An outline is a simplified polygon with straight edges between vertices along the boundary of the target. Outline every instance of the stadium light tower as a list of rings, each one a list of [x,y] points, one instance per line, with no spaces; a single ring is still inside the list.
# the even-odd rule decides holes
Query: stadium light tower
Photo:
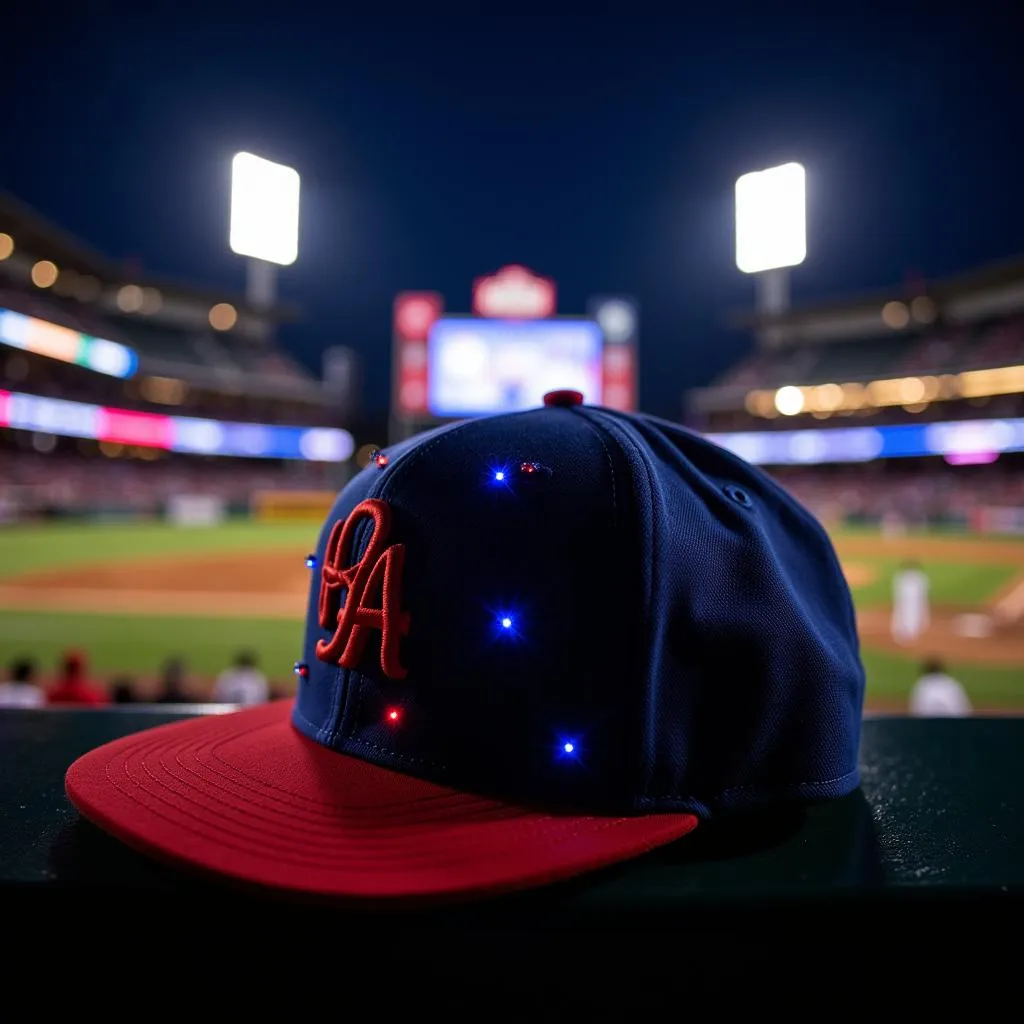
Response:
[[[233,157],[229,241],[231,251],[248,258],[246,296],[252,306],[263,311],[275,305],[277,294],[277,267],[291,265],[296,261],[298,252],[300,177],[295,169],[262,158],[247,152],[239,152]]]
[[[798,163],[786,164],[742,175],[735,183],[736,263],[738,270],[755,276],[757,314],[776,315],[785,312],[789,304],[789,268],[799,265],[806,259],[806,176],[804,167]],[[777,340],[780,332],[769,330],[763,333],[768,343]]]

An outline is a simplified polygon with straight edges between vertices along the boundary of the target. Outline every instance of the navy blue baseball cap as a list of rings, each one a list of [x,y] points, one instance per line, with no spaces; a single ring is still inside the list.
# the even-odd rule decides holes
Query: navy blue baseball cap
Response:
[[[540,409],[450,424],[381,452],[339,494],[309,559],[311,581],[297,698],[223,716],[207,716],[130,735],[86,754],[67,771],[67,793],[81,813],[127,843],[167,860],[267,886],[352,897],[462,897],[541,885],[635,857],[684,836],[705,819],[839,797],[855,789],[864,682],[852,599],[832,545],[819,523],[765,474],[719,446],[673,423],[584,405],[576,392],[555,392]]]

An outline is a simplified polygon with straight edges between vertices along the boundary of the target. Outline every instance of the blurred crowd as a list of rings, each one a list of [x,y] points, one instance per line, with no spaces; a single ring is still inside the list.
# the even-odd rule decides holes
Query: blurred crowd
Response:
[[[899,462],[833,466],[772,468],[770,474],[823,522],[834,523],[853,519],[880,520],[896,513],[909,524],[918,524],[959,521],[969,525],[973,513],[982,508],[1024,508],[1024,467],[1017,458],[1007,458],[1002,464],[950,467],[923,466],[915,462],[903,465]]]
[[[273,687],[259,668],[256,656],[250,651],[240,651],[233,662],[218,675],[211,692],[202,694],[190,687],[186,665],[182,658],[172,657],[165,662],[155,692],[143,696],[131,678],[117,675],[105,686],[90,676],[84,654],[70,650],[64,656],[56,676],[48,681],[41,680],[35,664],[30,658],[17,658],[9,667],[6,680],[0,683],[0,708],[97,707],[138,703],[188,705],[211,703],[248,707],[291,696],[288,692]],[[964,717],[972,713],[971,703],[960,683],[953,679],[940,659],[930,658],[922,665],[920,674],[909,695],[907,709],[910,714],[925,717],[951,716]]]
[[[256,345],[246,336],[209,331],[190,331],[136,316],[124,317],[8,279],[0,285],[0,309],[7,309],[93,337],[105,338],[128,346],[159,372],[183,372],[193,383],[174,378],[174,390],[162,393],[147,388],[145,375],[127,379],[96,373],[76,364],[15,351],[0,360],[0,373],[7,388],[29,394],[151,412],[180,414],[246,422],[291,423],[310,426],[335,424],[338,411],[306,393],[314,378],[284,351],[265,340]],[[269,395],[259,384],[269,381],[277,385]],[[295,392],[280,389],[281,382],[295,382]]]
[[[890,336],[879,338],[811,344],[753,352],[719,379],[717,386],[758,388],[795,384],[891,377],[952,373],[981,368],[1024,364],[1024,318],[1010,317],[972,327],[964,325],[936,327],[917,336]]]
[[[211,496],[247,506],[252,495],[263,490],[317,490],[325,488],[328,470],[324,464],[298,461],[283,467],[276,463],[254,464],[251,460],[209,459],[194,456],[150,455],[145,458],[101,457],[83,458],[81,452],[53,453],[42,459],[37,452],[0,449],[0,501],[17,499],[21,507],[68,510],[116,504],[140,513],[157,514],[171,497],[182,494]],[[84,442],[98,452],[96,442]]]
[[[164,663],[155,688],[142,688],[135,679],[124,675],[114,676],[105,685],[91,673],[84,652],[71,650],[65,653],[53,678],[44,678],[31,658],[18,658],[9,666],[6,679],[0,683],[0,708],[37,708],[51,706],[72,706],[89,707],[137,703],[180,704],[212,703],[250,706],[289,696],[288,691],[274,686],[260,669],[256,655],[250,651],[240,651],[232,663],[219,674],[210,692],[191,685],[186,661],[179,657],[171,657]]]
[[[868,407],[850,412],[823,414],[819,417],[802,414],[798,416],[753,417],[746,410],[719,411],[699,417],[689,416],[686,424],[695,430],[707,432],[788,431],[799,429],[821,430],[834,428],[875,427],[989,419],[1012,419],[1024,416],[1024,397],[1020,393],[964,400],[939,401],[917,406]]]
[[[938,376],[974,370],[1013,367],[1024,365],[1024,318],[1014,317],[975,327],[961,325],[936,328],[915,337],[888,337],[803,344],[754,351],[715,382],[712,388],[769,391],[788,385],[809,385]],[[830,411],[803,412],[797,415],[753,415],[734,401],[726,408],[716,405],[701,411],[696,403],[688,413],[688,424],[696,429],[711,432],[792,430],[911,424],[978,419],[1006,419],[1024,416],[1024,395],[1014,386],[1004,394],[979,394],[975,397]]]

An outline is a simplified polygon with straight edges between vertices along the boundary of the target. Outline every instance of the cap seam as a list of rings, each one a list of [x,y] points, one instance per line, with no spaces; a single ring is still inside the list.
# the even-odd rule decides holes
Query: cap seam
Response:
[[[619,524],[619,517],[614,462],[607,444],[598,427],[593,424],[587,416],[582,416],[583,421],[591,432],[597,439],[602,448],[609,470],[611,485],[611,496],[613,516],[613,529],[617,529]]]
[[[593,416],[602,429],[621,446],[630,445],[642,464],[651,504],[650,557],[650,579],[644,599],[644,631],[649,635],[653,612],[653,595],[655,591],[655,575],[658,571],[658,539],[654,521],[656,515],[651,467],[642,446],[632,437],[628,431],[602,409],[591,407],[587,419]],[[644,699],[642,718],[632,723],[633,739],[638,739],[647,733],[646,722],[650,717],[652,704],[646,678],[642,675],[640,680]],[[641,802],[646,798],[650,774],[642,760],[638,766]],[[643,646],[642,638],[638,638],[633,670],[635,671]]]

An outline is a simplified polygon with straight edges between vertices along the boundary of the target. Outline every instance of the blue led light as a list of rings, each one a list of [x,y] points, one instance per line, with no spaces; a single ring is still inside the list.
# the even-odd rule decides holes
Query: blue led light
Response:
[[[317,561],[316,556],[312,554],[306,556],[305,563],[306,567],[311,569],[316,567]]]
[[[555,758],[562,761],[579,761],[580,757],[579,744],[576,738],[563,736],[558,738],[555,748]]]
[[[522,638],[521,632],[523,624],[522,617],[517,613],[518,607],[512,604],[504,604],[488,609],[492,617],[489,632],[492,639],[503,644],[518,643]]]
[[[500,470],[494,473],[494,477],[495,481],[499,482],[503,482],[505,479],[505,475],[504,471]]]

